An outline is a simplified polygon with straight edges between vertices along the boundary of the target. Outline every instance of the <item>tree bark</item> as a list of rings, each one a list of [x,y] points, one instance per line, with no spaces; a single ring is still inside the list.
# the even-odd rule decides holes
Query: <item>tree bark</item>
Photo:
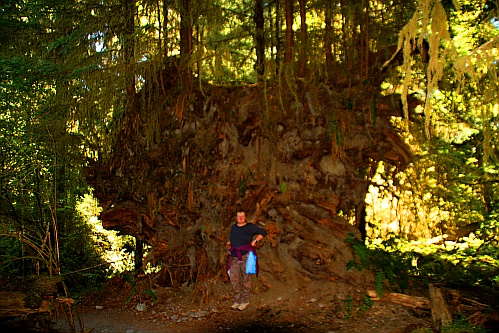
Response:
[[[356,208],[356,224],[359,231],[361,235],[361,239],[364,241],[367,237],[367,231],[366,226],[367,222],[366,221],[366,206],[365,202],[361,202]]]
[[[134,52],[135,44],[133,39],[135,22],[135,8],[134,1],[130,0],[125,0],[124,3],[126,16],[125,21],[124,39],[125,41],[123,47],[124,54],[124,59],[126,66],[126,73],[127,81],[126,94],[128,105],[128,109],[134,109],[133,105],[133,101],[135,94],[135,77],[133,74],[132,65],[133,67]]]
[[[257,75],[258,81],[261,81],[263,77],[265,69],[264,67],[265,57],[265,48],[264,25],[264,13],[263,0],[256,0],[255,4],[255,8],[254,19],[256,30],[255,38],[256,54],[257,58],[255,68]]]
[[[125,21],[124,33],[123,54],[125,66],[125,71],[124,76],[126,81],[125,96],[125,111],[132,120],[127,122],[128,128],[125,129],[125,134],[131,134],[137,123],[136,89],[136,82],[134,72],[135,44],[134,38],[135,18],[136,9],[134,0],[124,0],[124,4],[126,16]]]
[[[143,257],[144,241],[136,237],[135,256],[135,264],[134,268],[137,273],[142,271],[143,269]]]
[[[330,4],[328,3],[325,10],[325,25],[324,40],[325,50],[326,68],[329,72],[332,68],[333,61],[332,46],[332,37],[333,33],[332,22],[332,9]]]
[[[192,51],[192,44],[193,26],[191,8],[191,0],[182,0],[180,4],[181,8],[180,9],[181,20],[180,25],[180,80],[182,84],[182,90],[184,93],[179,96],[179,103],[181,104],[185,103],[185,99],[192,86],[192,79],[191,70],[188,68],[189,64],[189,58]],[[183,112],[179,111],[178,116],[182,118]]]
[[[300,13],[301,23],[300,37],[301,43],[300,54],[299,69],[299,73],[298,71],[300,77],[305,77],[307,59],[308,45],[308,29],[306,21],[306,0],[299,0]]]
[[[275,32],[274,30],[275,40],[275,56],[274,58],[275,64],[280,64],[280,61],[282,57],[281,50],[281,43],[282,45],[280,34],[281,36],[281,9],[280,2],[276,0],[275,9],[275,22],[274,26]],[[276,75],[280,74],[279,73],[279,66],[276,66]]]
[[[293,56],[293,36],[294,38],[293,30],[293,13],[294,9],[292,0],[285,0],[285,10],[286,30],[285,34],[286,40],[285,53],[284,58],[284,62],[287,64],[291,63]]]
[[[181,13],[180,36],[180,54],[183,60],[185,60],[187,56],[191,53],[192,49],[192,26],[190,9],[191,1],[189,0],[181,0]]]

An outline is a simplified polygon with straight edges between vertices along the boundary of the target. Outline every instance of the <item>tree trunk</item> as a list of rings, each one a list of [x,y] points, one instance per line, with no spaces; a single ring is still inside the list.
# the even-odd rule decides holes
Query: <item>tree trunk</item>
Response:
[[[144,241],[137,237],[135,237],[136,242],[134,259],[135,263],[134,268],[137,273],[141,272],[143,269],[143,255],[144,245]]]
[[[180,94],[178,98],[179,104],[183,104],[189,93],[192,86],[192,76],[191,70],[189,67],[189,58],[191,54],[193,45],[192,46],[193,23],[191,9],[191,0],[181,0],[180,5],[181,22],[180,23],[180,63],[179,61],[180,78],[182,94]],[[183,111],[177,109],[177,115],[182,118],[183,116]]]
[[[279,75],[279,65],[281,62],[282,57],[281,46],[282,44],[280,34],[281,36],[281,9],[280,2],[276,0],[275,5],[275,20],[274,29],[275,29],[274,33],[275,37],[274,41],[275,45],[275,54],[274,61],[276,65],[276,75]]]
[[[368,1],[364,0],[364,10],[360,11],[363,13],[365,12],[364,16],[360,18],[360,45],[359,49],[360,57],[360,78],[361,82],[369,77],[369,5]]]
[[[325,53],[326,69],[328,73],[332,70],[333,59],[332,48],[332,38],[333,34],[332,19],[332,14],[333,8],[332,10],[331,6],[329,2],[325,10],[325,28],[324,37]]]
[[[124,4],[126,16],[125,21],[124,33],[123,54],[125,66],[125,71],[124,75],[126,88],[125,89],[125,110],[126,114],[129,119],[124,130],[126,135],[130,135],[135,133],[139,115],[138,114],[138,108],[136,102],[136,82],[134,70],[135,46],[134,36],[135,28],[135,15],[136,9],[134,0],[124,0]]]
[[[306,21],[306,0],[299,0],[300,11],[301,25],[300,36],[301,44],[300,53],[299,70],[298,75],[301,77],[305,77],[307,59],[308,45],[308,29]]]
[[[254,19],[256,31],[255,38],[256,55],[257,57],[256,61],[255,68],[257,75],[258,81],[261,81],[263,77],[265,69],[264,67],[265,59],[265,48],[264,25],[264,13],[263,0],[255,0],[255,8]]]
[[[124,0],[125,14],[126,12],[124,35],[123,53],[124,59],[126,65],[125,69],[126,85],[126,89],[127,111],[132,112],[135,108],[133,102],[135,98],[135,76],[133,72],[134,58],[135,53],[134,50],[135,46],[134,39],[135,17],[135,10],[136,12],[135,3],[133,0]]]
[[[288,64],[292,62],[293,56],[293,40],[294,36],[293,31],[293,14],[294,16],[293,0],[285,0],[285,10],[286,30],[285,32],[286,42],[284,60],[285,63]]]
[[[184,62],[192,50],[192,20],[190,10],[191,0],[181,0],[181,6],[180,10],[181,14],[180,33],[180,53],[181,57]]]
[[[161,32],[160,41],[160,46],[162,46],[164,41],[164,48],[162,54],[165,60],[168,58],[168,49],[167,45],[168,37],[168,29],[169,17],[168,13],[170,8],[169,9],[170,4],[168,0],[163,0],[162,3],[162,14],[163,24]]]
[[[366,218],[366,206],[365,202],[363,202],[357,206],[356,211],[356,224],[359,231],[361,235],[361,240],[365,241],[367,236],[367,232],[366,225],[367,225]]]
[[[340,2],[343,22],[342,27],[342,39],[344,54],[344,67],[348,75],[348,84],[356,83],[361,80],[357,77],[356,82],[352,82],[354,78],[359,75],[361,69],[355,66],[359,58],[358,43],[358,31],[360,23],[358,18],[362,16],[362,0],[341,0]]]

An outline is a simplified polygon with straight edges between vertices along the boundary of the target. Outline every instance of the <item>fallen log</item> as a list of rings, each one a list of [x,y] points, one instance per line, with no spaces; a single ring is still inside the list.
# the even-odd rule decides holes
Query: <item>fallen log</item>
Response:
[[[421,309],[430,309],[430,302],[427,298],[423,297],[406,295],[407,294],[393,293],[383,293],[382,298],[379,298],[375,290],[367,290],[367,295],[374,301],[383,301],[398,304],[409,307]]]
[[[0,291],[0,318],[11,317],[25,316],[29,314],[42,313],[46,313],[50,311],[50,302],[40,299],[39,302],[30,302],[26,294],[21,292],[16,292]]]
[[[430,282],[429,287],[429,292],[431,304],[431,309],[433,322],[437,327],[441,327],[447,323],[452,321],[452,317],[446,303],[445,299],[444,299],[440,288],[436,288]]]
[[[2,332],[6,329],[18,331],[29,331],[38,325],[42,330],[47,332],[51,331],[52,319],[53,313],[62,309],[61,306],[65,306],[70,312],[75,300],[68,297],[59,297],[57,293],[58,286],[63,280],[59,277],[34,276],[30,277],[4,278],[0,280],[0,321],[3,325],[0,329]]]

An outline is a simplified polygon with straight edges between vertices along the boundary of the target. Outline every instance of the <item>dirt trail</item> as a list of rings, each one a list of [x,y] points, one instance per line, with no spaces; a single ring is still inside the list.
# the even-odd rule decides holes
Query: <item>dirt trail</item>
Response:
[[[156,302],[150,300],[142,300],[146,308],[141,311],[137,311],[142,308],[136,300],[126,301],[118,297],[120,290],[116,289],[116,294],[106,293],[105,298],[96,299],[96,303],[78,308],[78,313],[84,324],[84,330],[92,329],[94,333],[176,333],[234,332],[266,332],[313,333],[317,332],[334,333],[377,333],[408,333],[422,327],[431,327],[431,312],[422,310],[417,310],[400,305],[380,302],[374,302],[370,308],[364,303],[365,294],[359,289],[340,290],[341,285],[325,282],[311,281],[307,289],[293,288],[275,285],[272,289],[255,293],[251,297],[251,304],[245,311],[231,310],[231,294],[229,285],[221,285],[216,295],[212,297],[208,303],[197,307],[191,304],[185,294],[177,290],[164,290]],[[61,319],[59,328],[65,328]]]

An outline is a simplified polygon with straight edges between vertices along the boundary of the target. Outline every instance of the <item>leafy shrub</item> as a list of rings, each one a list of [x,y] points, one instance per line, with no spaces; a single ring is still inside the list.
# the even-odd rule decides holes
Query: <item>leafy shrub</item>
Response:
[[[403,293],[408,286],[408,273],[410,269],[410,264],[411,258],[398,251],[387,251],[380,248],[370,248],[357,238],[350,234],[344,241],[351,245],[354,259],[347,263],[347,269],[355,268],[358,270],[367,269],[373,271],[376,275],[376,290],[379,297],[382,293],[383,283],[386,281],[394,288]]]
[[[344,241],[351,246],[354,259],[347,263],[347,269],[370,270],[376,275],[376,290],[379,296],[385,282],[397,291],[402,292],[409,286],[409,278],[420,280],[423,284],[434,283],[444,283],[449,286],[460,287],[478,287],[491,289],[490,292],[497,288],[499,279],[499,255],[496,248],[493,244],[464,238],[462,243],[451,243],[439,245],[425,245],[420,242],[409,242],[401,238],[393,237],[386,240],[368,240],[366,244],[350,234]]]

